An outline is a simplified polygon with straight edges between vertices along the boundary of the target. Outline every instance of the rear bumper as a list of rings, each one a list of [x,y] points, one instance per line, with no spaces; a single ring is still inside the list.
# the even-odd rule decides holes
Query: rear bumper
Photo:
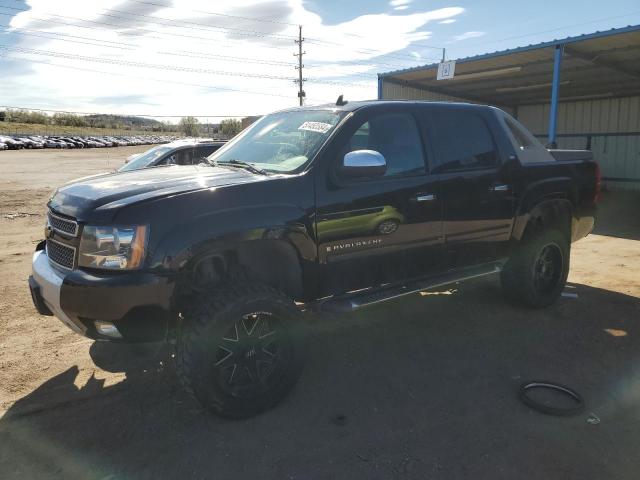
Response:
[[[574,242],[589,235],[593,231],[595,224],[595,217],[583,217],[574,223],[573,227],[572,238],[572,242]]]
[[[32,275],[29,280],[29,284],[36,309],[42,314],[52,314],[77,333],[95,339],[130,342],[141,342],[161,340],[165,338],[172,318],[171,311],[171,302],[175,283],[171,277],[142,272],[91,273],[79,270],[62,272],[50,265],[45,250],[34,252],[32,266]],[[112,324],[117,329],[118,335],[105,335],[96,329],[96,321],[100,324]]]
[[[590,234],[593,230],[595,226],[595,208],[590,211],[585,213],[579,218],[573,218],[572,224],[571,241],[574,242],[585,237]]]

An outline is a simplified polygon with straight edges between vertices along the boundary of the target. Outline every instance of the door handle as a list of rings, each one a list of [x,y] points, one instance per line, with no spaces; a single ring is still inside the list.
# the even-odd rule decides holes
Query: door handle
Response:
[[[494,185],[489,188],[490,191],[495,192],[505,192],[509,191],[509,185],[504,184],[500,184],[498,185]]]
[[[416,198],[417,203],[418,202],[424,202],[435,201],[437,198],[435,194],[419,194]]]

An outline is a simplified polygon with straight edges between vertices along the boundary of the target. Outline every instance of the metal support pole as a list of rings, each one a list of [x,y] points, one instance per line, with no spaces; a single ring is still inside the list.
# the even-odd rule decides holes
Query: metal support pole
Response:
[[[377,98],[378,100],[382,100],[383,92],[383,81],[381,77],[379,76],[378,75],[377,90]]]
[[[554,58],[554,64],[552,84],[551,99],[549,123],[548,140],[548,144],[549,148],[557,148],[556,136],[559,95],[562,57],[564,49],[564,45],[562,44],[555,47]]]

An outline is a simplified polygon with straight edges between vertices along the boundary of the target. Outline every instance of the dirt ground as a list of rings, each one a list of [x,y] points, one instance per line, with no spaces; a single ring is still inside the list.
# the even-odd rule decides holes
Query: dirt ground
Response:
[[[72,333],[55,318],[39,316],[32,306],[26,282],[33,248],[43,234],[45,203],[56,186],[74,178],[110,170],[144,146],[105,150],[0,152],[0,478],[118,479],[122,478],[427,479],[636,479],[640,477],[640,241],[640,197],[611,192],[604,197],[596,233],[573,245],[571,273],[566,293],[554,307],[538,311],[521,310],[503,302],[496,279],[479,280],[446,290],[419,294],[350,315],[314,318],[309,334],[307,367],[299,384],[280,406],[258,417],[242,421],[226,421],[202,411],[176,387],[169,348],[155,345],[129,347],[91,342]],[[518,385],[533,378],[565,383],[584,395],[585,413],[567,418],[539,415],[517,399]]]

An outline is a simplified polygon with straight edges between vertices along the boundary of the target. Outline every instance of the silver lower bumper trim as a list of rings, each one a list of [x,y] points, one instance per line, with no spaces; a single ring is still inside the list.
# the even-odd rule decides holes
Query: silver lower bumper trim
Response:
[[[76,333],[83,334],[82,330],[65,314],[61,307],[60,300],[60,294],[64,276],[52,267],[49,262],[48,258],[44,251],[38,251],[33,254],[32,265],[32,274],[40,289],[41,294],[46,305],[56,317]]]

